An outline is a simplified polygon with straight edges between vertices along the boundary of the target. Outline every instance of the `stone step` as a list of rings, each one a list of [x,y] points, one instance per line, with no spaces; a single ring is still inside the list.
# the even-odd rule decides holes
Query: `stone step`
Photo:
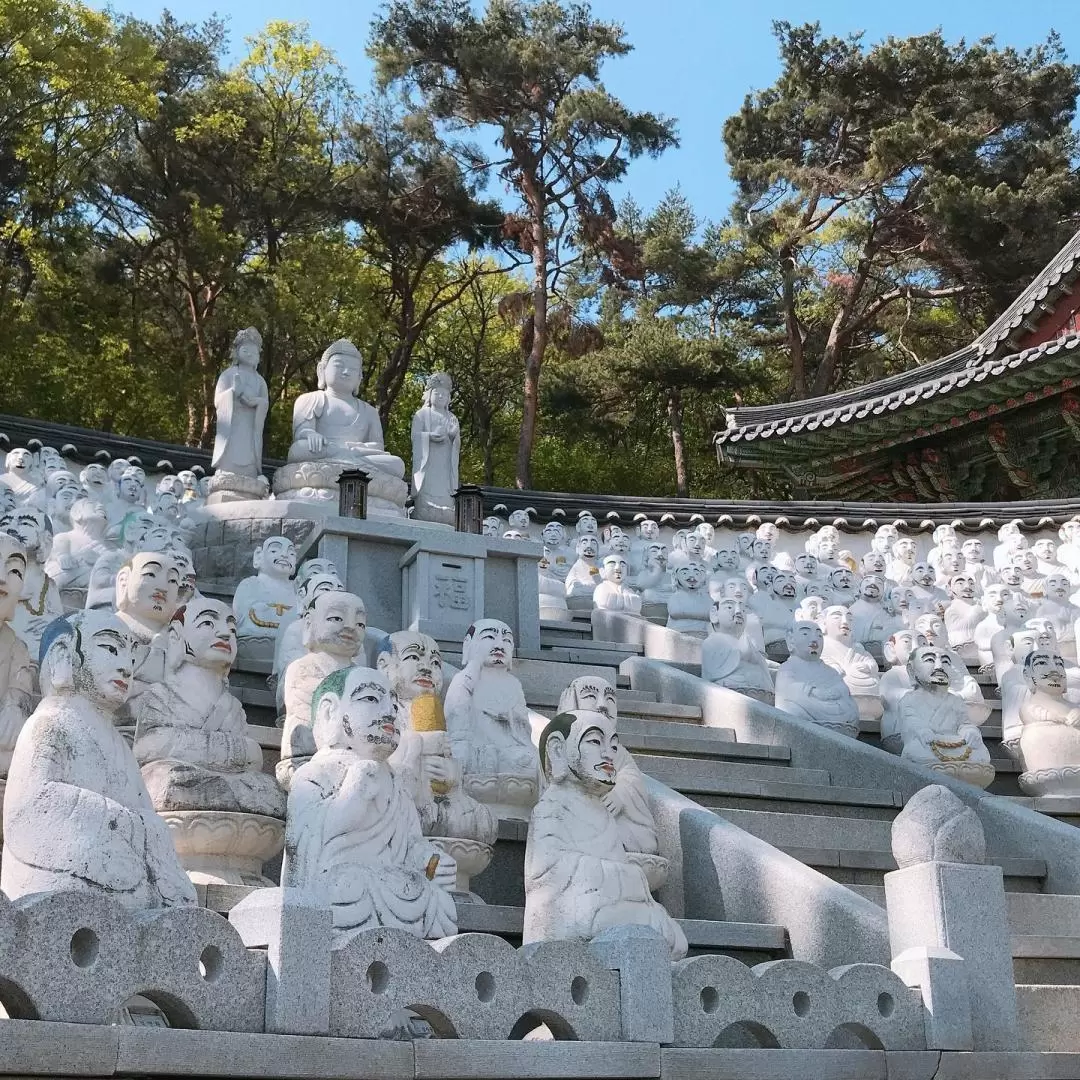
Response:
[[[673,755],[686,759],[732,761],[755,761],[770,765],[784,765],[790,761],[790,751],[787,747],[737,742],[733,739],[701,738],[695,733],[690,735],[641,733],[627,728],[631,721],[620,718],[620,742],[637,756],[642,754],[659,755]]]
[[[885,889],[883,885],[867,885],[849,884],[847,888],[883,908],[886,906]]]
[[[1015,936],[1046,936],[1061,939],[1074,939],[1080,942],[1080,895],[1042,893],[1038,894],[1011,894],[1008,898],[1008,912],[1010,929]]]
[[[574,619],[570,618],[557,620],[549,619],[540,619],[540,633],[555,633],[568,636],[574,635],[591,637],[592,633],[591,617],[587,619]]]
[[[830,775],[824,770],[796,768],[781,762],[765,764],[676,756],[663,756],[650,753],[637,753],[634,760],[643,772],[664,784],[688,795],[707,794],[759,794],[763,782],[778,782],[784,785],[817,786],[828,785]]]
[[[835,862],[835,852],[841,849],[891,851],[891,821],[871,818],[856,818],[733,808],[713,807],[715,813],[747,832],[775,846],[798,850],[807,856],[803,862],[820,856],[825,864],[831,859]]]
[[[554,695],[555,699],[574,679],[587,675],[593,675],[604,679],[618,688],[629,689],[629,678],[619,674],[617,664],[603,664],[592,658],[576,662],[547,659],[521,659],[515,657],[513,672],[522,685],[527,701],[535,698]],[[444,655],[445,659],[456,666],[461,666],[461,652],[454,655]]]
[[[1034,797],[1022,795],[1006,795],[1006,799],[1075,826],[1080,826],[1080,796],[1068,797]]]
[[[644,648],[641,644],[599,640],[588,638],[575,640],[541,632],[540,637],[540,642],[542,650],[552,649],[593,650],[615,653],[624,653],[628,655],[644,655]]]
[[[702,718],[701,707],[662,702],[656,702],[654,693],[651,700],[636,697],[639,692],[619,690],[617,694],[617,704],[620,722],[627,716],[664,718],[666,720],[686,722],[688,724],[699,724]],[[557,708],[560,695],[556,693],[536,694],[527,694],[527,704],[537,711],[547,714]]]
[[[756,812],[771,812],[808,817],[843,820],[857,819],[890,821],[905,803],[901,793],[887,789],[812,783],[806,784],[785,782],[781,780],[761,780],[754,790],[738,786],[734,780],[722,791],[702,795],[696,800],[713,809],[741,809]]]

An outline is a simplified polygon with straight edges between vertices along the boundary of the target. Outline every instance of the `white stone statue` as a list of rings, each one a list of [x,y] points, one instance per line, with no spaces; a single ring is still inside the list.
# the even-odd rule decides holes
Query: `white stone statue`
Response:
[[[1063,523],[1058,532],[1059,538],[1061,543],[1056,552],[1056,557],[1066,568],[1075,580],[1080,582],[1080,518],[1075,516]]]
[[[826,587],[827,572],[823,573],[817,556],[809,552],[802,552],[794,556],[794,569],[799,597],[810,595],[821,595]]]
[[[825,581],[826,593],[831,603],[850,607],[858,597],[858,582],[853,572],[847,566],[837,566],[828,573]]]
[[[107,506],[110,523],[110,538],[118,537],[121,531],[123,519],[130,513],[145,512],[147,500],[144,471],[136,466],[126,465],[115,483],[115,493],[113,499]]]
[[[51,554],[53,534],[51,521],[45,513],[25,504],[0,521],[0,530],[9,534],[19,541],[27,557],[26,573],[22,593],[15,615],[9,624],[24,643],[32,659],[38,658],[42,634],[51,621],[64,613],[59,590],[45,568]]]
[[[837,565],[837,559],[840,548],[840,533],[834,526],[821,526],[805,543],[805,551],[817,557],[822,575],[826,574]]]
[[[941,524],[934,529],[932,535],[933,545],[928,553],[926,562],[936,571],[939,569],[942,552],[948,546],[955,550],[959,548],[959,539],[954,524]]]
[[[229,690],[229,676],[237,651],[236,620],[230,605],[200,596],[173,616],[165,681],[152,685],[138,700],[134,750],[154,806],[159,811],[224,811],[284,818],[286,798],[273,777],[262,772],[262,751],[257,741],[249,735],[243,707]]]
[[[954,574],[964,572],[965,561],[959,548],[943,547],[937,571],[936,580],[937,586],[947,592],[948,582]]]
[[[525,857],[525,907],[523,941],[590,940],[609,927],[631,924],[648,926],[659,932],[668,944],[673,959],[680,959],[688,951],[685,936],[663,907],[652,898],[644,870],[630,858],[623,845],[617,822],[604,800],[616,783],[618,740],[613,719],[602,713],[579,711],[559,714],[545,727],[539,742],[548,784],[531,817]]]
[[[110,613],[82,611],[52,622],[42,641],[41,700],[18,737],[9,772],[3,810],[4,851],[0,866],[0,888],[10,900],[33,893],[70,890],[106,894],[132,910],[197,903],[195,889],[179,863],[166,822],[154,810],[134,756],[113,723],[132,688],[136,643],[124,624]]]
[[[999,571],[1011,563],[1018,552],[1027,548],[1028,544],[1026,537],[1019,531],[1020,520],[1014,520],[1000,527],[997,534],[999,543],[994,550],[993,559],[995,568]]]
[[[626,584],[628,565],[624,556],[617,553],[605,555],[602,562],[601,581],[593,592],[593,606],[598,609],[622,611],[628,614],[640,614],[642,601],[641,596]]]
[[[465,635],[462,648],[463,667],[451,681],[445,699],[445,714],[452,755],[463,766],[465,791],[479,801],[488,804],[497,816],[524,819],[535,804],[539,788],[539,764],[532,738],[527,706],[521,685],[513,674],[514,636],[511,628],[499,620],[478,620]]]
[[[97,462],[88,463],[80,472],[79,479],[87,498],[94,502],[104,505],[111,501],[112,495],[111,484],[107,470],[104,465]]]
[[[773,676],[763,653],[746,633],[746,613],[742,604],[734,598],[721,598],[713,603],[711,613],[711,632],[702,645],[702,679],[768,703],[773,704]]]
[[[34,667],[25,645],[10,626],[20,601],[27,563],[25,551],[14,537],[0,533],[0,802],[2,802],[3,781],[7,774],[17,737],[31,709],[34,689]]]
[[[457,875],[455,892],[465,899],[477,899],[470,892],[470,879],[484,870],[490,862],[498,830],[498,820],[488,807],[464,792],[462,764],[452,757],[442,704],[443,664],[438,643],[427,635],[411,631],[401,631],[387,636],[380,645],[377,668],[385,672],[397,703],[401,745],[390,760],[391,767],[407,781],[419,814],[423,834],[433,838],[434,845],[454,859]]]
[[[861,719],[875,719],[881,716],[883,709],[880,697],[878,663],[870,653],[853,638],[851,613],[842,605],[831,605],[825,608],[819,621],[824,635],[821,659],[840,674],[854,699]]]
[[[880,741],[882,748],[899,756],[903,747],[899,726],[898,706],[901,699],[914,688],[907,665],[914,648],[927,644],[926,638],[909,628],[903,628],[895,631],[884,644],[884,658],[890,666],[880,677],[879,690],[883,706],[883,712],[880,723]]]
[[[911,578],[908,586],[924,611],[936,611],[943,613],[951,598],[946,590],[937,585],[937,574],[933,565],[928,561],[921,561],[914,564],[911,569]]]
[[[1041,577],[1046,577],[1052,574],[1064,574],[1071,579],[1070,571],[1058,560],[1056,545],[1052,539],[1043,537],[1037,540],[1031,545],[1031,550],[1035,554],[1037,562],[1037,572]]]
[[[328,591],[314,597],[310,607],[302,616],[304,655],[291,662],[285,670],[283,697],[285,709],[280,759],[274,772],[281,786],[288,791],[295,771],[315,753],[312,731],[312,696],[322,680],[337,670],[352,666],[363,653],[366,624],[366,612],[362,599],[348,592]]]
[[[777,571],[772,577],[771,583],[767,591],[760,591],[750,598],[751,608],[760,620],[764,646],[776,645],[786,640],[794,612],[799,602],[795,576],[785,571]]]
[[[708,577],[705,568],[700,563],[692,562],[675,568],[671,573],[673,592],[667,597],[667,628],[687,635],[704,638],[708,634],[711,609],[711,598],[707,589]]]
[[[413,478],[414,516],[421,520],[434,521],[450,525],[455,523],[454,494],[459,488],[460,427],[457,418],[449,409],[453,383],[446,372],[437,372],[428,377],[422,406],[414,413],[411,426]]]
[[[496,516],[488,516],[483,519],[481,527],[481,534],[490,539],[497,539],[501,535],[502,527],[500,519]]]
[[[863,646],[871,646],[881,649],[884,641],[902,626],[902,621],[887,610],[884,604],[886,583],[883,577],[868,575],[859,582],[857,599],[850,605],[851,631],[853,640]]]
[[[1037,600],[1042,600],[1045,589],[1045,578],[1038,572],[1038,561],[1033,551],[1029,548],[1024,548],[1014,555],[1012,566],[1020,571],[1020,580],[1019,587],[1030,596]],[[1001,580],[1006,580],[1003,572]]]
[[[258,481],[261,477],[264,424],[269,406],[269,390],[258,370],[262,344],[262,337],[254,327],[237,332],[232,345],[232,363],[220,373],[215,387],[216,433],[212,456],[212,467],[216,473],[228,473]]]
[[[408,488],[403,479],[405,468],[401,459],[385,452],[382,424],[376,409],[357,397],[362,381],[362,358],[358,349],[347,340],[339,340],[326,348],[318,365],[318,390],[300,395],[293,409],[293,442],[288,455],[289,466],[283,467],[275,477],[275,491],[281,496],[311,487],[318,487],[322,498],[336,498],[336,474],[331,481],[318,470],[304,470],[303,464],[328,465],[330,470],[359,469],[369,474],[368,495],[368,512],[402,517]]]
[[[72,530],[71,511],[76,501],[82,497],[82,489],[74,475],[65,470],[55,472],[50,475],[43,490],[46,496],[43,500],[45,509],[53,524],[55,534],[59,535]]]
[[[620,743],[615,753],[616,779],[614,786],[603,795],[603,801],[615,818],[623,845],[632,860],[643,867],[652,892],[662,886],[667,877],[668,863],[659,853],[658,839],[644,776],[628,750]],[[617,724],[617,697],[615,688],[604,679],[594,676],[583,676],[573,681],[560,695],[558,714],[580,710],[603,713]]]
[[[586,533],[580,535],[576,543],[577,559],[570,569],[565,580],[565,592],[568,597],[579,597],[591,599],[599,580],[600,571],[597,562],[599,551],[599,538],[594,534]]]
[[[927,613],[916,617],[915,624],[916,631],[925,638],[927,644],[941,650],[950,652],[951,666],[949,670],[952,691],[960,696],[967,706],[969,722],[974,726],[981,726],[989,715],[991,708],[984,698],[977,680],[969,673],[966,665],[960,654],[951,650],[947,631],[943,618],[935,613]]]
[[[911,537],[900,537],[892,544],[891,556],[887,561],[886,576],[895,583],[907,585],[911,583],[913,566],[919,561],[916,542]]]
[[[288,665],[305,654],[303,615],[311,609],[317,596],[325,592],[344,592],[345,588],[330,560],[308,560],[297,574],[297,607],[286,616],[279,629],[275,646],[273,667],[270,682],[274,686],[279,714],[284,714],[284,675]],[[325,572],[318,572],[325,567],[310,568],[309,564],[326,564]]]
[[[920,646],[912,652],[907,663],[914,688],[900,699],[897,710],[904,759],[983,788],[993,782],[995,771],[978,727],[971,724],[964,703],[950,692],[952,659],[948,650],[932,646]]]
[[[542,561],[546,560],[549,565],[543,568],[560,583],[564,583],[570,568],[566,555],[568,536],[565,528],[559,521],[550,521],[543,527],[541,539],[544,548]]]
[[[1019,779],[1020,788],[1031,796],[1074,797],[1080,794],[1080,709],[1065,698],[1067,680],[1064,659],[1051,651],[1036,650],[1028,653],[1023,663],[1023,675],[1028,692],[1019,709],[1022,726],[1019,739],[1020,755],[1024,770]]]
[[[814,622],[799,620],[793,622],[786,639],[790,657],[780,665],[775,677],[775,707],[802,720],[820,725],[840,734],[856,738],[858,734],[859,708],[840,674],[822,661],[823,635],[820,627]]]
[[[987,668],[994,662],[991,649],[994,636],[1004,629],[1004,611],[1012,591],[1006,586],[999,583],[990,583],[984,591],[981,600],[981,604],[984,616],[976,625],[974,633],[974,641],[979,663],[981,668]]]
[[[91,573],[99,558],[112,550],[103,538],[109,521],[104,505],[87,497],[74,502],[70,513],[72,529],[55,536],[49,560],[45,567],[46,572],[55,582],[62,595],[67,590],[85,590],[88,586]]]
[[[35,497],[42,485],[43,479],[36,467],[32,452],[24,448],[14,448],[5,455],[5,470],[0,476],[0,481],[12,494],[19,505],[26,503]]]
[[[632,586],[642,594],[642,603],[651,605],[666,604],[671,592],[670,575],[667,569],[667,545],[657,542],[648,545],[644,555],[644,562],[641,572],[632,580]]]
[[[962,543],[961,554],[964,560],[963,572],[974,577],[977,587],[980,591],[989,583],[997,580],[997,575],[994,569],[988,566],[985,560],[983,541],[977,538],[969,538]]]
[[[1074,664],[1077,658],[1075,626],[1080,614],[1080,608],[1069,600],[1073,585],[1065,572],[1053,572],[1046,577],[1043,598],[1036,608],[1036,617],[1049,619],[1053,625],[1057,638],[1060,652],[1064,659]]]
[[[558,576],[553,565],[553,558],[546,545],[543,554],[538,563],[538,594],[539,616],[541,620],[566,621],[569,617],[564,578]],[[564,556],[562,570],[564,574],[569,571],[565,564],[565,557]]]
[[[871,541],[871,550],[884,556],[887,562],[891,553],[892,545],[899,537],[899,532],[895,525],[885,524],[878,527]]]
[[[1013,633],[1023,628],[1032,613],[1032,602],[1022,590],[1005,587],[1007,591],[999,617],[1001,628],[994,632],[990,640],[990,653],[996,682],[1001,685],[1002,674],[1013,665],[1013,644],[1011,638]]]
[[[863,554],[859,563],[859,570],[865,576],[873,575],[885,579],[887,564],[885,554],[872,550]]]
[[[256,574],[243,579],[236,588],[232,605],[237,619],[237,631],[240,642],[264,642],[268,651],[272,649],[283,619],[296,608],[296,583],[291,579],[296,569],[297,553],[294,545],[286,536],[276,535],[267,538],[253,553],[252,562]]]
[[[451,891],[457,878],[454,861],[423,836],[418,813],[404,782],[388,763],[400,741],[395,701],[384,673],[366,667],[343,668],[322,679],[313,696],[315,753],[293,776],[288,802],[283,887],[300,889],[332,909],[335,946],[339,949],[360,931],[384,926],[403,928],[422,938],[439,938],[456,934],[456,909]]]
[[[599,530],[597,519],[591,511],[583,510],[579,512],[577,521],[575,525],[575,531],[577,536],[592,535],[598,538]]]
[[[946,607],[943,618],[948,633],[949,647],[958,654],[965,664],[978,664],[979,654],[975,638],[976,629],[986,614],[978,599],[978,586],[975,576],[965,571],[951,576],[949,583],[950,602]]]

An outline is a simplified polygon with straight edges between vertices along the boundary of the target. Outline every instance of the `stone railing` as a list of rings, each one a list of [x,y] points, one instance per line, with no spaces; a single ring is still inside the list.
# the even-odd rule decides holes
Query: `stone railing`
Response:
[[[499,937],[469,933],[429,944],[397,929],[363,931],[340,948],[332,948],[331,911],[312,906],[291,890],[263,889],[241,902],[226,919],[206,909],[186,908],[133,915],[111,900],[80,893],[55,893],[10,902],[0,896],[0,1000],[11,1019],[94,1025],[115,1024],[133,997],[152,1001],[172,1027],[224,1032],[259,1032],[358,1039],[387,1038],[406,1009],[428,1021],[436,1037],[493,1040],[518,1039],[544,1024],[554,1038],[598,1042],[640,1042],[682,1046],[745,1045],[794,1048],[925,1049],[926,1041],[921,995],[886,967],[867,964],[826,971],[807,963],[782,959],[751,968],[727,956],[700,956],[672,964],[660,936],[638,927],[614,927],[591,942],[546,942],[515,948]]]

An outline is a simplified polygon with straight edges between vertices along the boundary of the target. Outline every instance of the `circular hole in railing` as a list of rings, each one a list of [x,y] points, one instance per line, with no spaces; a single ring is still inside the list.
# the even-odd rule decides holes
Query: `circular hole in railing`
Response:
[[[487,971],[481,971],[477,976],[475,980],[475,988],[478,999],[483,1002],[489,1002],[495,997],[495,980],[493,975]]]
[[[100,942],[96,933],[88,928],[81,928],[73,934],[70,944],[70,954],[72,962],[79,968],[90,968],[96,961],[98,956]]]
[[[883,992],[878,995],[877,1002],[877,1006],[879,1013],[882,1017],[887,1017],[891,1016],[895,1008],[895,1000],[891,994],[887,992]]]
[[[204,949],[199,958],[199,971],[202,978],[208,982],[213,982],[221,975],[224,965],[224,958],[219,948],[211,944]]]
[[[802,991],[798,991],[793,995],[792,1002],[793,1009],[796,1015],[802,1017],[806,1016],[810,1013],[811,1007],[811,1000],[808,994]]]
[[[701,1007],[704,1013],[710,1014],[718,1011],[720,1002],[717,988],[713,986],[705,986],[700,993]]]
[[[383,994],[387,988],[390,978],[388,969],[382,961],[374,961],[368,968],[366,974],[367,985],[373,994]]]
[[[577,976],[572,980],[571,987],[571,996],[574,1003],[578,1005],[583,1005],[588,997],[589,989],[587,980],[583,977]]]

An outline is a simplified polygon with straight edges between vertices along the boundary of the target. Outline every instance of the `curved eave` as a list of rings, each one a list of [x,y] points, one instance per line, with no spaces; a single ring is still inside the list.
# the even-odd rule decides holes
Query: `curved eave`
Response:
[[[782,421],[731,429],[715,436],[719,455],[723,461],[767,468],[776,467],[816,452],[831,457],[849,457],[953,430],[1035,402],[1070,389],[1074,381],[1080,379],[1080,335],[1073,335],[1000,359],[991,359],[944,377],[928,379],[910,388],[868,401]]]

